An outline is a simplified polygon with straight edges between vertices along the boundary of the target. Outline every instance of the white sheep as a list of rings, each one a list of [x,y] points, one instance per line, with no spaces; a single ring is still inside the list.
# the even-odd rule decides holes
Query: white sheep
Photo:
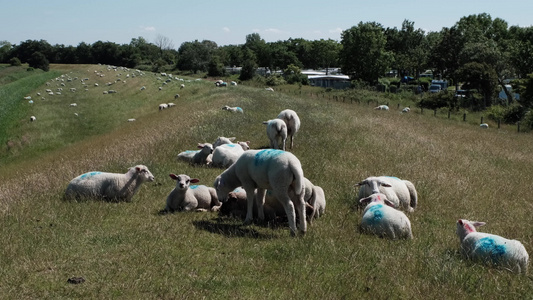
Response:
[[[373,109],[378,110],[384,110],[388,111],[389,109],[390,108],[386,105],[380,105],[376,107]]]
[[[277,118],[282,120],[286,123],[287,129],[287,136],[290,137],[290,147],[292,150],[293,146],[293,141],[294,137],[299,130],[300,126],[300,121],[299,117],[295,111],[288,109],[284,109],[286,110],[281,111]]]
[[[182,84],[180,85],[180,89],[182,89],[186,87],[184,86],[186,85]]]
[[[203,185],[191,185],[191,183],[196,183],[200,180],[196,178],[191,178],[187,175],[183,174],[179,175],[171,174],[169,176],[176,181],[176,186],[167,197],[164,212],[187,211],[195,210],[198,211],[217,211],[221,205],[217,197],[217,194],[214,188]]]
[[[198,151],[188,150],[178,154],[177,159],[189,162],[192,164],[197,164],[204,165],[210,163],[210,155],[213,151],[213,145],[209,143],[198,143],[197,147],[201,150]]]
[[[232,143],[220,145],[213,150],[211,161],[211,166],[216,167],[227,168],[235,162],[245,151],[249,149],[249,141],[247,142],[239,142],[235,144]]]
[[[278,118],[262,122],[266,125],[266,130],[270,143],[270,148],[275,149],[279,149],[279,142],[281,139],[282,150],[286,150],[287,128],[286,123],[282,120]]]
[[[489,126],[487,123],[481,123],[480,126],[480,128],[486,129],[490,127]]]
[[[31,96],[27,96],[23,98],[26,100],[31,100]]]
[[[78,199],[82,197],[101,198],[101,199],[119,201],[130,201],[137,191],[143,182],[154,181],[154,177],[145,165],[138,165],[129,169],[125,174],[101,172],[97,171],[89,172],[81,175],[71,180],[66,189],[65,194],[65,199]]]
[[[236,81],[232,81],[229,83],[233,86],[237,86],[237,82]]]
[[[272,91],[273,93],[274,89],[272,87],[268,87],[264,89],[267,91]]]
[[[176,106],[176,104],[174,103],[167,103],[168,108],[170,108]]]
[[[131,122],[133,122],[137,120],[133,118],[132,118],[131,118],[126,121]]]
[[[146,88],[147,87],[143,86],[139,89],[142,91],[146,89]]]
[[[223,110],[226,110],[232,112],[236,112],[243,113],[243,109],[240,107],[232,107],[225,105],[227,106],[222,107]]]
[[[214,182],[214,187],[217,191],[218,199],[223,202],[227,197],[228,193],[241,185],[247,193],[247,213],[244,223],[247,224],[251,223],[253,219],[253,210],[254,194],[257,188],[257,198],[256,202],[258,210],[258,218],[264,221],[264,215],[263,206],[266,190],[270,189],[276,199],[282,203],[288,218],[290,230],[292,235],[296,235],[296,223],[295,206],[299,219],[299,231],[304,234],[307,229],[305,214],[304,191],[304,176],[301,164],[297,157],[291,153],[279,150],[269,149],[262,150],[249,150],[244,152],[237,161],[216,178]],[[293,192],[297,197],[296,201],[290,199],[289,192]]]
[[[386,195],[378,193],[359,200],[363,204],[368,204],[364,209],[360,227],[361,232],[372,234],[391,239],[413,239],[411,224],[407,216],[401,211],[394,208],[394,204],[388,200]]]
[[[458,235],[461,245],[462,252],[467,258],[480,261],[487,264],[504,268],[516,273],[527,273],[529,255],[521,242],[517,240],[510,240],[497,235],[479,232],[478,233],[476,227],[482,226],[486,224],[485,222],[472,221],[461,219],[457,221],[456,235]]]
[[[358,200],[369,196],[372,194],[380,193],[385,194],[388,200],[393,203],[395,208],[408,212],[413,212],[417,205],[418,197],[415,186],[409,180],[402,180],[396,177],[384,176],[377,177],[368,177],[355,185],[359,187]]]
[[[77,105],[77,103],[72,103],[71,102],[70,107],[76,107]]]
[[[168,104],[164,103],[163,103],[159,105],[159,109],[160,111],[168,108]]]
[[[402,109],[402,113],[406,113],[410,112],[410,107],[406,107]]]
[[[237,137],[233,137],[227,138],[228,137],[219,136],[212,145],[215,150],[218,146],[225,144],[229,144],[233,143],[233,142],[236,138]]]
[[[176,99],[180,98],[180,95],[178,94],[177,93],[174,97],[174,99]]]
[[[32,122],[36,121],[36,117],[35,116],[31,116],[30,118],[30,122]]]

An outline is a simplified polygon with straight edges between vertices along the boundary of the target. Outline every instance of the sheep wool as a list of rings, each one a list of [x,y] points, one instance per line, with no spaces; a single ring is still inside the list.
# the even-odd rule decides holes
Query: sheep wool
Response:
[[[406,212],[413,212],[417,205],[418,201],[418,196],[414,184],[407,180],[403,180],[396,177],[388,176],[380,176],[378,177],[369,177],[356,184],[359,188],[358,199],[362,199],[376,193],[380,193],[385,194],[388,200],[393,203],[395,208],[400,209]]]
[[[411,239],[413,238],[410,221],[406,215],[401,211],[395,209],[390,205],[394,205],[386,198],[386,195],[378,193],[379,194],[374,194],[360,200],[361,203],[369,203],[365,208],[360,226],[361,232],[377,235],[381,237],[392,239]]]
[[[214,188],[203,185],[191,185],[191,183],[198,183],[200,180],[196,178],[192,178],[185,174],[177,175],[173,174],[168,175],[177,182],[175,187],[168,196],[166,202],[165,212],[186,211],[190,211],[194,210],[199,211],[217,211],[221,205],[218,199],[217,194]]]

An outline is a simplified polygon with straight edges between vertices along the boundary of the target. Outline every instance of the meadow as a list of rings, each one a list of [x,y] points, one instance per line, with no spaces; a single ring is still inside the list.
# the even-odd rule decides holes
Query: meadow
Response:
[[[320,94],[321,90],[305,87],[299,92],[288,86],[270,92],[251,84],[216,88],[209,79],[184,78],[185,89],[178,88],[181,81],[173,80],[164,86],[160,75],[147,72],[132,79],[133,70],[116,70],[98,65],[51,65],[51,72],[16,76],[0,83],[0,109],[12,117],[0,119],[5,129],[0,135],[0,293],[2,299],[75,299],[84,298],[153,299],[533,299],[532,275],[519,275],[468,261],[459,253],[459,241],[455,233],[457,218],[488,222],[481,230],[520,240],[531,254],[533,247],[533,226],[531,220],[531,185],[533,174],[533,146],[531,133],[518,133],[511,127],[481,129],[476,124],[414,111],[402,115],[396,104],[407,105],[405,101],[367,92],[355,95],[364,101],[342,101]],[[280,111],[287,108],[295,110],[303,123],[291,151],[300,159],[306,177],[324,189],[327,201],[326,214],[309,225],[305,236],[291,237],[287,224],[243,226],[241,220],[219,217],[215,212],[158,214],[175,184],[168,174],[185,174],[200,179],[200,184],[211,186],[220,169],[189,165],[175,159],[179,152],[196,148],[197,143],[212,142],[219,136],[235,137],[241,141],[250,141],[251,148],[263,148],[269,145],[263,121],[275,118]],[[410,216],[414,240],[393,241],[362,234],[357,229],[362,214],[356,204],[356,182],[373,175],[388,175],[410,180],[417,188],[420,203]],[[113,203],[101,201],[65,201],[62,197],[68,182],[79,174],[94,170],[123,173],[136,164],[145,164],[155,176],[155,182],[144,184],[130,203]],[[62,94],[40,98],[34,95],[59,86],[65,80]],[[391,111],[376,111],[366,100],[390,102]],[[232,114],[220,108],[225,105],[242,107],[245,114]],[[174,101],[176,107],[159,112],[158,104]],[[85,282],[71,285],[67,279],[81,276]],[[22,99],[28,95],[35,97],[33,105]],[[110,89],[117,90],[116,94],[103,94]],[[81,78],[89,78],[84,88]],[[30,114],[38,118],[29,123]]]

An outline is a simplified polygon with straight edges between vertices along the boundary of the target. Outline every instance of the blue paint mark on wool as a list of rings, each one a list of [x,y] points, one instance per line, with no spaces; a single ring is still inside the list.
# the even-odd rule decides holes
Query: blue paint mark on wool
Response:
[[[187,153],[195,153],[201,151],[199,150],[187,150],[183,152]]]
[[[241,191],[242,191],[242,189],[238,187],[239,188],[236,188],[232,191],[236,193],[237,193]]]
[[[262,150],[255,154],[255,158],[254,162],[255,166],[259,166],[264,164],[268,161],[281,155],[286,152],[285,151],[274,149],[264,149],[266,150]]]
[[[235,108],[238,110],[236,111],[243,112],[243,109],[239,107]]]
[[[382,207],[383,209],[383,204],[378,204],[369,208],[368,213],[370,213],[372,217],[371,219],[372,223],[376,223],[380,222],[383,218],[383,214]]]
[[[391,176],[385,176],[385,177],[394,179],[399,180],[401,180],[397,177]]]
[[[226,144],[227,147],[231,147],[232,148],[236,146],[236,144]]]
[[[80,176],[80,179],[84,179],[88,177],[91,177],[95,175],[101,174],[101,172],[95,171],[96,172],[92,172],[86,173]]]
[[[492,262],[497,263],[506,252],[507,250],[505,245],[497,242],[494,238],[490,237],[485,237],[476,242],[476,252],[479,252],[483,254],[489,254]]]
[[[200,185],[193,185],[188,188],[192,189],[196,189],[202,186]]]

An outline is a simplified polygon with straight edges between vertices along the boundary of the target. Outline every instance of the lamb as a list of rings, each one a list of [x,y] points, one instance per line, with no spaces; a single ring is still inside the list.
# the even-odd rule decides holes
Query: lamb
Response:
[[[506,269],[516,273],[527,273],[529,255],[521,242],[517,240],[510,240],[497,235],[479,232],[475,228],[485,225],[485,222],[470,221],[463,219],[458,219],[456,233],[458,235],[461,245],[462,252],[467,258],[480,261],[484,263]]]
[[[214,188],[203,185],[189,185],[200,181],[196,178],[191,178],[187,175],[183,174],[179,175],[171,174],[169,176],[174,180],[176,180],[176,186],[167,197],[166,206],[163,212],[187,211],[197,210],[195,211],[218,211],[221,205],[217,197],[217,194]]]
[[[232,81],[229,83],[233,86],[237,86],[237,82],[236,81]]]
[[[71,180],[66,189],[65,194],[65,199],[79,199],[83,197],[96,198],[115,201],[125,201],[130,202],[140,187],[142,183],[149,181],[152,182],[155,178],[145,165],[138,165],[129,169],[125,174],[101,172],[95,171],[83,174]]]
[[[360,230],[365,233],[373,234],[382,237],[392,239],[413,239],[411,224],[407,216],[401,211],[394,208],[394,204],[387,199],[387,196],[381,193],[377,193],[359,200],[363,204],[368,203],[364,210],[360,226]]]
[[[286,146],[287,132],[287,128],[286,124],[283,120],[279,119],[273,119],[268,121],[265,121],[262,123],[267,125],[267,135],[270,141],[270,147],[273,149],[279,149],[279,140],[281,140],[282,148],[285,152]]]
[[[239,142],[235,144],[232,143],[228,144],[224,144],[219,146],[215,149],[213,151],[212,157],[212,161],[211,166],[218,167],[227,168],[235,162],[245,151],[249,149],[249,141],[245,142]]]
[[[291,146],[290,147],[292,150],[293,146],[293,139],[300,127],[300,120],[298,116],[295,111],[288,109],[284,109],[286,110],[281,111],[279,115],[277,117],[278,119],[282,119],[286,124],[287,128],[287,136],[290,137],[291,142]]]
[[[480,128],[486,129],[490,127],[489,126],[487,123],[481,123],[480,126]]]
[[[236,112],[243,113],[243,109],[240,107],[230,107],[226,105],[227,106],[222,107],[223,110],[226,110],[232,112]]]
[[[373,109],[378,110],[384,110],[388,111],[389,109],[390,108],[386,105],[380,105],[376,107]]]
[[[179,153],[177,157],[178,160],[188,161],[192,164],[207,164],[210,162],[209,159],[210,154],[212,154],[213,150],[213,145],[209,143],[198,143],[197,147],[201,150],[197,151],[193,151],[189,150]]]
[[[224,202],[229,192],[242,185],[247,195],[247,212],[244,224],[250,224],[253,219],[253,210],[254,194],[257,188],[257,197],[258,218],[264,221],[264,213],[263,206],[266,190],[270,189],[276,199],[282,203],[288,218],[291,235],[296,235],[296,225],[295,206],[299,216],[299,229],[302,234],[305,234],[307,227],[305,216],[304,189],[304,176],[301,164],[297,157],[291,153],[279,150],[269,149],[262,150],[249,150],[244,152],[237,161],[215,179],[214,184],[219,200]],[[289,196],[289,191],[298,196],[293,201]]]
[[[137,120],[133,118],[132,118],[131,118],[126,121],[131,122],[133,122]]]
[[[414,185],[409,181],[400,179],[396,177],[382,176],[377,177],[369,177],[358,183],[355,185],[360,187],[358,197],[360,199],[370,196],[372,194],[381,193],[385,194],[388,200],[393,203],[395,208],[408,212],[413,212],[417,205],[418,199],[417,193]]]

